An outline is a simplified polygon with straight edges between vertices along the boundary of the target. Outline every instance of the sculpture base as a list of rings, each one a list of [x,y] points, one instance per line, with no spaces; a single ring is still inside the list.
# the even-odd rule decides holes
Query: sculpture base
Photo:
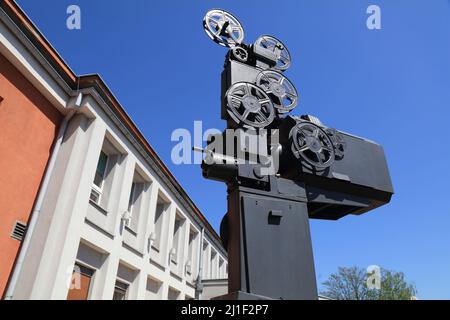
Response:
[[[262,298],[277,300],[314,300],[318,297],[309,225],[307,204],[304,198],[305,190],[302,185],[285,183],[285,181],[272,181],[270,191],[248,189],[243,187],[238,187],[229,191],[228,208],[228,226],[229,234],[228,247],[229,269],[229,291],[233,295],[226,298],[237,300],[250,298],[249,294]]]

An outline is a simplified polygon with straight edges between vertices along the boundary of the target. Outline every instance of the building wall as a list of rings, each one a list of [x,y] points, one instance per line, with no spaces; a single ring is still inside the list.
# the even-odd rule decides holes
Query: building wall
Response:
[[[10,237],[14,225],[17,220],[27,223],[47,164],[58,127],[61,120],[61,115],[42,95],[4,56],[0,54],[0,97],[4,100],[0,102],[0,216],[0,241],[1,245],[0,256],[0,293],[2,297],[21,242]]]
[[[198,276],[200,255],[205,247],[203,279],[226,277],[226,255],[215,234],[201,215],[197,215],[184,194],[179,192],[179,187],[158,164],[154,154],[143,147],[142,141],[137,141],[119,113],[124,111],[113,109],[101,97],[97,88],[83,88],[79,109],[70,122],[57,155],[55,166],[49,176],[49,186],[44,195],[43,205],[36,221],[34,232],[29,232],[30,240],[21,268],[17,268],[18,280],[7,299],[66,299],[72,282],[74,269],[89,270],[89,277],[84,273],[80,283],[89,285],[89,290],[72,296],[94,299],[112,299],[117,281],[128,285],[126,299],[193,299],[196,295],[194,283]],[[0,105],[0,228],[2,262],[16,255],[20,243],[8,239],[13,220],[20,219],[27,223],[47,163],[61,114],[67,114],[69,108],[75,107],[72,99],[79,96],[49,62],[0,9],[0,72],[0,96],[4,98]],[[106,198],[96,205],[89,200],[100,152],[105,148],[113,153],[114,165],[108,168],[108,187],[104,190]],[[137,173],[145,182],[145,187],[132,223],[126,228],[122,218],[128,207],[132,182]],[[155,224],[155,215],[159,196],[168,204],[161,224]],[[4,268],[7,263],[2,263],[0,276],[7,279],[11,268]],[[157,229],[161,229],[161,237],[156,247],[152,235]],[[197,233],[195,245],[189,247],[189,231]],[[171,254],[173,247],[177,247],[176,255]],[[206,235],[201,239],[203,227]]]
[[[226,279],[217,279],[215,280],[207,280],[203,281],[203,293],[201,297],[201,300],[210,300],[214,298],[220,297],[225,295],[228,294],[228,280]]]
[[[80,112],[72,119],[60,150],[41,213],[40,221],[37,225],[14,298],[21,299],[65,299],[68,294],[74,264],[89,268],[94,273],[89,290],[88,299],[108,300],[113,298],[116,280],[128,285],[127,299],[191,299],[196,297],[195,282],[198,276],[202,225],[192,217],[155,173],[153,168],[139,154],[133,145],[112,123],[91,95],[85,94]],[[206,231],[203,243],[212,252],[203,258],[203,279],[227,278],[226,266],[227,259],[221,247],[213,240],[214,235]],[[102,151],[110,155],[104,187],[106,199],[96,204],[89,199],[99,158]],[[138,218],[132,228],[126,226],[123,218],[128,206],[132,183],[137,174],[146,182],[137,208],[133,209]],[[165,202],[165,209],[159,228],[155,222],[157,203]],[[189,251],[189,232],[196,233],[195,243]],[[157,232],[161,235],[157,241],[152,234]],[[190,273],[187,267],[190,260]]]

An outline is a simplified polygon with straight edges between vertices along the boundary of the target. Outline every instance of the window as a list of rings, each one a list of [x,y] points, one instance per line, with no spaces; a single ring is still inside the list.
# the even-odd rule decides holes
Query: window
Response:
[[[94,181],[91,192],[90,199],[90,200],[99,205],[100,203],[106,174],[106,170],[108,163],[108,155],[104,152],[102,151],[99,158],[95,175]]]
[[[208,269],[209,265],[208,256],[208,252],[209,246],[207,242],[205,241],[203,241],[203,272],[202,276],[206,279],[208,279],[208,273],[209,275]]]
[[[210,268],[210,279],[215,279],[217,276],[217,256],[217,252],[213,250],[211,250]]]
[[[221,279],[225,278],[224,271],[224,261],[221,257],[219,260],[219,276],[217,276]]]
[[[196,253],[195,255],[196,249],[196,241],[198,233],[194,230],[190,229],[189,235],[188,250],[188,260],[186,264],[186,274],[191,275],[193,270],[194,264],[196,257]]]
[[[128,212],[131,218],[128,222],[127,225],[133,232],[138,233],[138,226],[141,208],[142,202],[142,197],[144,193],[145,187],[146,182],[142,176],[136,172],[135,172],[129,198],[128,207]]]
[[[169,206],[170,205],[166,202],[160,197],[158,197],[154,221],[154,236],[153,247],[158,250],[160,250],[161,241],[163,228],[164,216]]]
[[[103,214],[107,214],[107,210],[114,185],[114,180],[117,175],[121,162],[126,155],[126,151],[121,148],[119,143],[107,132],[103,141],[103,143],[96,165],[95,174],[92,183],[90,198],[90,202],[100,210]]]
[[[125,283],[120,281],[116,281],[113,298],[113,300],[126,300],[127,298],[127,293],[129,286],[129,285]]]
[[[106,168],[108,160],[108,156],[102,151],[100,155],[98,163],[95,177],[94,181],[94,185],[101,189],[103,185],[103,181],[105,176]]]
[[[69,291],[67,296],[67,300],[88,300],[93,274],[94,275],[95,271],[89,268],[82,266],[78,264],[75,264]]]
[[[183,228],[185,220],[178,213],[175,218],[174,228],[172,253],[171,257],[171,261],[176,264],[178,264],[180,255],[181,257],[181,247],[183,240]]]
[[[180,296],[180,291],[177,290],[171,287],[169,287],[168,294],[168,300],[178,300]]]
[[[137,183],[133,182],[130,194],[128,206],[128,212],[132,213],[133,206],[136,200],[136,196],[135,194],[136,188],[136,184]]]
[[[162,282],[158,280],[152,278],[148,278],[147,281],[146,299],[149,300],[160,300],[162,291],[161,289],[162,287]]]

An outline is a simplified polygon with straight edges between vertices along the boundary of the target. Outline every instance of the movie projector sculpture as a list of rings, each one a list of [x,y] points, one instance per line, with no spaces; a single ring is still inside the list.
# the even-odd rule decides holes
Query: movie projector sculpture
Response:
[[[295,87],[283,74],[291,65],[291,57],[285,45],[274,37],[262,36],[252,45],[243,44],[244,31],[239,21],[231,14],[222,10],[210,10],[204,19],[204,28],[209,37],[220,45],[229,48],[222,75],[222,119],[226,120],[228,129],[240,129],[244,134],[232,139],[233,155],[225,146],[219,151],[213,141],[226,137],[226,133],[210,137],[202,166],[204,178],[225,182],[228,187],[228,212],[221,224],[221,239],[228,250],[229,266],[229,294],[218,299],[318,299],[309,225],[309,218],[316,219],[336,220],[350,214],[359,215],[389,202],[393,193],[389,172],[382,147],[375,143],[328,127],[312,116],[291,116],[287,114],[297,106],[299,98]],[[254,151],[249,150],[246,143],[253,135],[265,140],[265,150],[256,150],[261,155],[256,162],[238,162],[238,153],[249,159]],[[268,159],[279,159],[276,173],[270,173]],[[277,133],[261,135],[262,131]]]

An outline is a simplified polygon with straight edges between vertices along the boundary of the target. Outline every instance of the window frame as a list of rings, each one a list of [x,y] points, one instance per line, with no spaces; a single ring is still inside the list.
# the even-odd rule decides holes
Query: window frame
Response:
[[[121,280],[117,279],[116,280],[114,288],[113,301],[123,301],[128,300],[128,296],[129,292],[130,284]],[[122,293],[123,295],[123,299],[120,300],[114,299],[114,294],[115,296],[116,292]],[[124,286],[125,287],[126,285],[126,289],[117,285],[118,284],[120,284]]]
[[[161,251],[162,237],[166,215],[170,210],[171,203],[165,201],[165,200],[162,196],[158,195],[157,204],[155,209],[155,213],[153,225],[153,231],[152,231],[155,237],[155,239],[152,243],[152,248],[159,253]],[[159,205],[161,205],[163,209],[159,215],[157,217],[157,210]],[[159,203],[158,200],[162,200]]]
[[[96,169],[95,174],[97,174],[97,172],[100,161],[102,154],[106,155],[105,171],[103,174],[101,182],[101,187],[96,185],[95,180],[95,176],[94,178],[94,182],[93,180],[91,190],[91,194],[92,196],[92,191],[98,195],[97,200],[98,201],[93,200],[90,196],[90,201],[91,201],[100,206],[102,198],[103,191],[105,180],[105,174],[109,164],[110,160],[110,155],[102,149],[98,160]]]
[[[174,224],[174,228],[172,244],[172,250],[175,250],[175,254],[170,257],[172,263],[176,265],[178,265],[180,261],[179,261],[181,256],[180,254],[182,242],[183,233],[186,220],[182,215],[177,212],[175,216]]]
[[[186,274],[189,276],[193,276],[194,260],[197,255],[196,250],[196,246],[199,234],[194,228],[190,227],[189,230],[188,247],[188,251],[187,260],[185,264],[186,270]],[[188,271],[187,264],[190,263],[190,271]]]
[[[180,300],[181,292],[181,291],[170,286],[169,287],[169,288],[167,292],[167,300],[175,301],[176,300]],[[176,295],[176,299],[171,299],[171,292]]]
[[[87,290],[87,295],[86,300],[90,300],[91,299],[91,295],[92,289],[94,285],[95,277],[97,273],[97,269],[94,268],[86,265],[85,264],[78,261],[76,261],[73,268],[72,277],[73,277],[75,273],[77,268],[78,268],[80,276],[84,276],[88,278],[89,278],[89,286]],[[66,299],[66,301],[69,297],[71,289],[72,290],[78,290],[69,288]]]
[[[135,197],[136,189],[137,182],[132,182],[132,183],[129,200],[128,207],[127,209],[130,215],[131,218],[133,210],[136,201]]]
[[[210,279],[216,279],[218,270],[216,269],[218,268],[217,261],[218,257],[218,253],[215,249],[211,247],[210,256],[210,268],[209,273]]]

